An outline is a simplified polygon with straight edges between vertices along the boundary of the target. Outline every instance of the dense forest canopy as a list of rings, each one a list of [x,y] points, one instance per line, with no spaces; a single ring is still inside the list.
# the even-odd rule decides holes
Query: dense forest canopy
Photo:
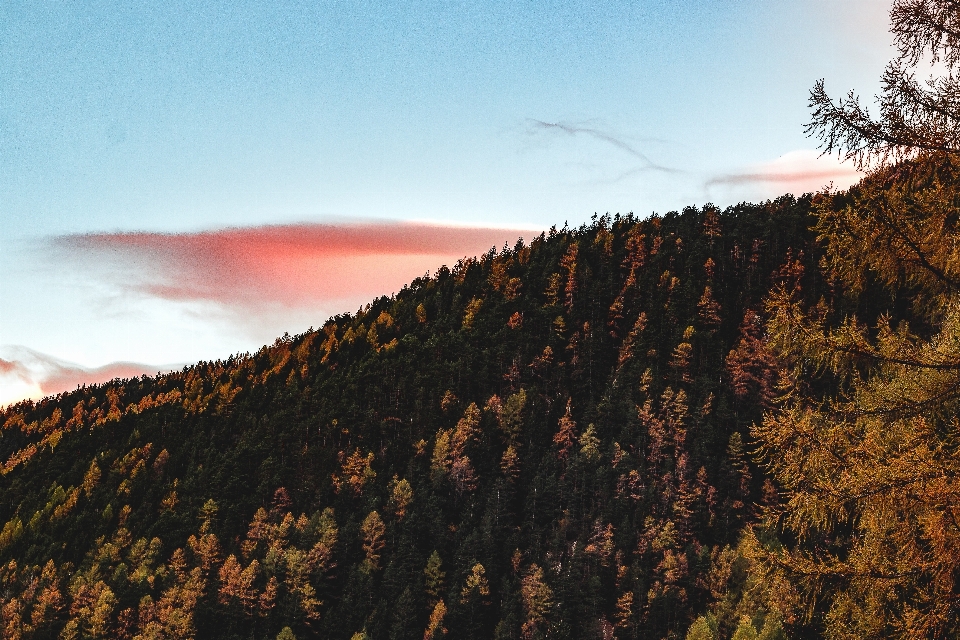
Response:
[[[640,220],[632,216],[598,216],[590,226],[560,230],[459,263],[300,336],[285,336],[262,350],[156,377],[117,381],[7,408],[2,415],[0,507],[4,625],[24,637],[178,637],[275,638],[286,626],[297,636],[388,638],[468,637],[659,637],[682,634],[728,582],[740,580],[736,544],[769,487],[749,457],[749,429],[776,395],[777,366],[763,345],[763,300],[774,283],[801,283],[812,298],[837,299],[836,287],[815,268],[821,254],[810,229],[816,196],[720,209],[709,207]],[[733,602],[720,627],[735,626]],[[802,623],[784,611],[784,624]],[[750,615],[765,616],[762,602]]]
[[[862,266],[874,245],[935,243],[955,215],[956,169],[948,158],[931,158],[880,172],[850,190],[727,208],[693,208],[659,217],[597,216],[589,226],[558,230],[457,264],[299,336],[284,336],[262,350],[152,378],[120,380],[9,407],[0,414],[0,573],[4,634],[20,638],[267,638],[288,637],[373,638],[699,638],[886,635],[913,625],[935,635],[952,616],[949,603],[952,548],[952,470],[923,475],[919,501],[911,463],[930,470],[953,459],[953,412],[919,426],[914,419],[955,389],[950,288],[915,260]],[[910,202],[927,236],[889,237],[871,218],[892,202]],[[882,234],[872,243],[844,242],[836,226]],[[950,279],[957,263],[948,251],[929,258]],[[905,592],[889,591],[890,576],[870,577],[891,563]],[[924,376],[898,381],[896,368],[921,367]],[[932,202],[943,214],[931,223],[925,207]],[[894,411],[904,429],[884,430]],[[856,510],[866,496],[874,519]],[[875,589],[870,600],[843,598]],[[920,528],[890,528],[905,518]]]

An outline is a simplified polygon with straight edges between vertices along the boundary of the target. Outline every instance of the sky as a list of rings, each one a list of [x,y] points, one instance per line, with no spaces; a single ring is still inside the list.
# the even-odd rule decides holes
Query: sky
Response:
[[[285,332],[300,333],[455,260],[533,237],[553,225],[580,225],[596,213],[660,213],[709,202],[722,206],[850,184],[859,178],[853,168],[820,155],[805,133],[808,91],[820,77],[837,97],[850,89],[872,97],[892,49],[883,0],[635,0],[631,2],[476,1],[364,2],[61,2],[0,2],[0,404],[121,376],[150,373],[257,349]]]

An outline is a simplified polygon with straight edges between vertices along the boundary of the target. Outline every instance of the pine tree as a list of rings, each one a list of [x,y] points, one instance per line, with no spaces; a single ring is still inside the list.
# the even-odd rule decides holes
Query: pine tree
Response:
[[[718,633],[717,624],[712,615],[708,614],[705,616],[700,616],[690,627],[686,636],[686,640],[718,640]]]
[[[432,604],[440,601],[444,590],[444,585],[445,573],[442,569],[442,561],[437,551],[433,551],[429,557],[424,572],[424,577],[425,591],[429,602]]]

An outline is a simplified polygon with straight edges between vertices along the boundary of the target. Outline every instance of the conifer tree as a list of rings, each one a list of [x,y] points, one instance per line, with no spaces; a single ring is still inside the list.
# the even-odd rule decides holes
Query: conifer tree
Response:
[[[950,234],[926,240],[937,249],[919,253],[891,250],[892,242],[869,242],[855,255],[838,249],[850,237],[824,233],[831,264],[851,289],[863,284],[868,269],[895,290],[907,290],[922,322],[928,325],[926,336],[915,334],[905,322],[895,327],[884,315],[872,327],[853,316],[833,326],[824,308],[803,309],[795,291],[783,289],[770,300],[769,342],[793,375],[784,403],[754,430],[768,465],[785,492],[782,523],[802,543],[783,559],[813,594],[826,589],[832,637],[926,636],[956,631],[958,613],[953,595],[960,566],[960,534],[954,522],[954,506],[960,499],[960,464],[955,455],[960,405],[960,293],[949,283],[958,273],[960,258]],[[956,199],[956,167],[946,159],[892,169],[905,184],[894,188],[886,171],[854,189],[852,203],[838,208],[836,199],[826,200],[821,209],[820,229],[830,229],[839,217],[856,220],[871,216],[892,197],[917,205],[899,208],[902,232],[917,237],[912,214],[923,224],[958,209],[923,211],[926,203]],[[840,393],[824,396],[813,391],[816,372],[824,372],[841,383]],[[892,191],[891,196],[878,196],[877,187]]]
[[[429,557],[424,572],[425,591],[428,598],[428,602],[432,604],[441,601],[443,592],[445,573],[442,569],[442,561],[436,550]]]
[[[443,620],[446,614],[446,607],[441,599],[436,604],[431,612],[428,623],[423,636],[424,640],[433,640],[446,633],[447,629],[443,628]]]
[[[364,520],[361,526],[362,545],[365,553],[365,568],[369,571],[374,571],[380,568],[380,553],[385,544],[384,538],[386,531],[385,525],[379,515],[376,511],[371,511]]]
[[[811,91],[809,103],[814,112],[806,130],[821,139],[825,153],[837,152],[864,168],[894,160],[914,158],[927,153],[960,153],[960,53],[960,8],[955,0],[895,0],[890,13],[891,27],[898,54],[887,66],[882,77],[882,94],[879,98],[880,118],[872,117],[852,90],[836,103],[828,96],[822,78]],[[945,72],[924,82],[917,81],[915,69],[922,63],[941,64]]]
[[[522,626],[523,638],[533,638],[545,633],[548,622],[548,616],[553,603],[553,592],[544,580],[543,570],[535,564],[528,569],[522,580],[521,592],[526,616],[526,620]]]
[[[826,251],[825,263],[832,277],[849,293],[858,294],[877,281],[910,307],[914,323],[894,323],[887,314],[871,319],[838,316],[825,302],[805,308],[798,282],[784,284],[769,300],[768,340],[787,374],[782,382],[783,400],[754,431],[766,464],[783,490],[782,507],[768,513],[793,542],[776,559],[804,590],[812,607],[825,610],[828,638],[913,637],[948,637],[960,632],[960,607],[955,595],[960,587],[960,534],[954,509],[960,501],[960,462],[956,457],[960,407],[960,265],[956,221],[960,219],[957,154],[960,131],[960,92],[955,73],[960,62],[960,9],[952,0],[897,0],[890,14],[899,55],[885,71],[880,120],[871,120],[853,96],[835,106],[826,98],[821,81],[813,91],[814,118],[810,128],[821,137],[827,152],[840,150],[863,166],[906,158],[911,161],[881,168],[847,193],[820,195],[815,228]],[[946,75],[922,87],[908,70],[925,56],[946,66]]]

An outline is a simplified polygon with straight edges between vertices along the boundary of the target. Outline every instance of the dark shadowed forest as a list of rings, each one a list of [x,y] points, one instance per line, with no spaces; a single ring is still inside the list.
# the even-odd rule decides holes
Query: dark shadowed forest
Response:
[[[4,560],[4,622],[29,637],[126,637],[195,632],[201,637],[272,638],[283,628],[324,637],[421,638],[425,632],[462,638],[517,637],[654,637],[685,632],[695,613],[706,609],[748,523],[772,488],[750,459],[750,428],[776,393],[777,364],[762,345],[764,296],[777,282],[802,282],[812,299],[837,295],[815,268],[819,253],[811,232],[813,197],[728,208],[693,209],[641,221],[631,216],[599,217],[588,227],[558,230],[456,265],[300,336],[285,336],[263,350],[157,377],[118,381],[8,408],[4,413],[0,551]]]

